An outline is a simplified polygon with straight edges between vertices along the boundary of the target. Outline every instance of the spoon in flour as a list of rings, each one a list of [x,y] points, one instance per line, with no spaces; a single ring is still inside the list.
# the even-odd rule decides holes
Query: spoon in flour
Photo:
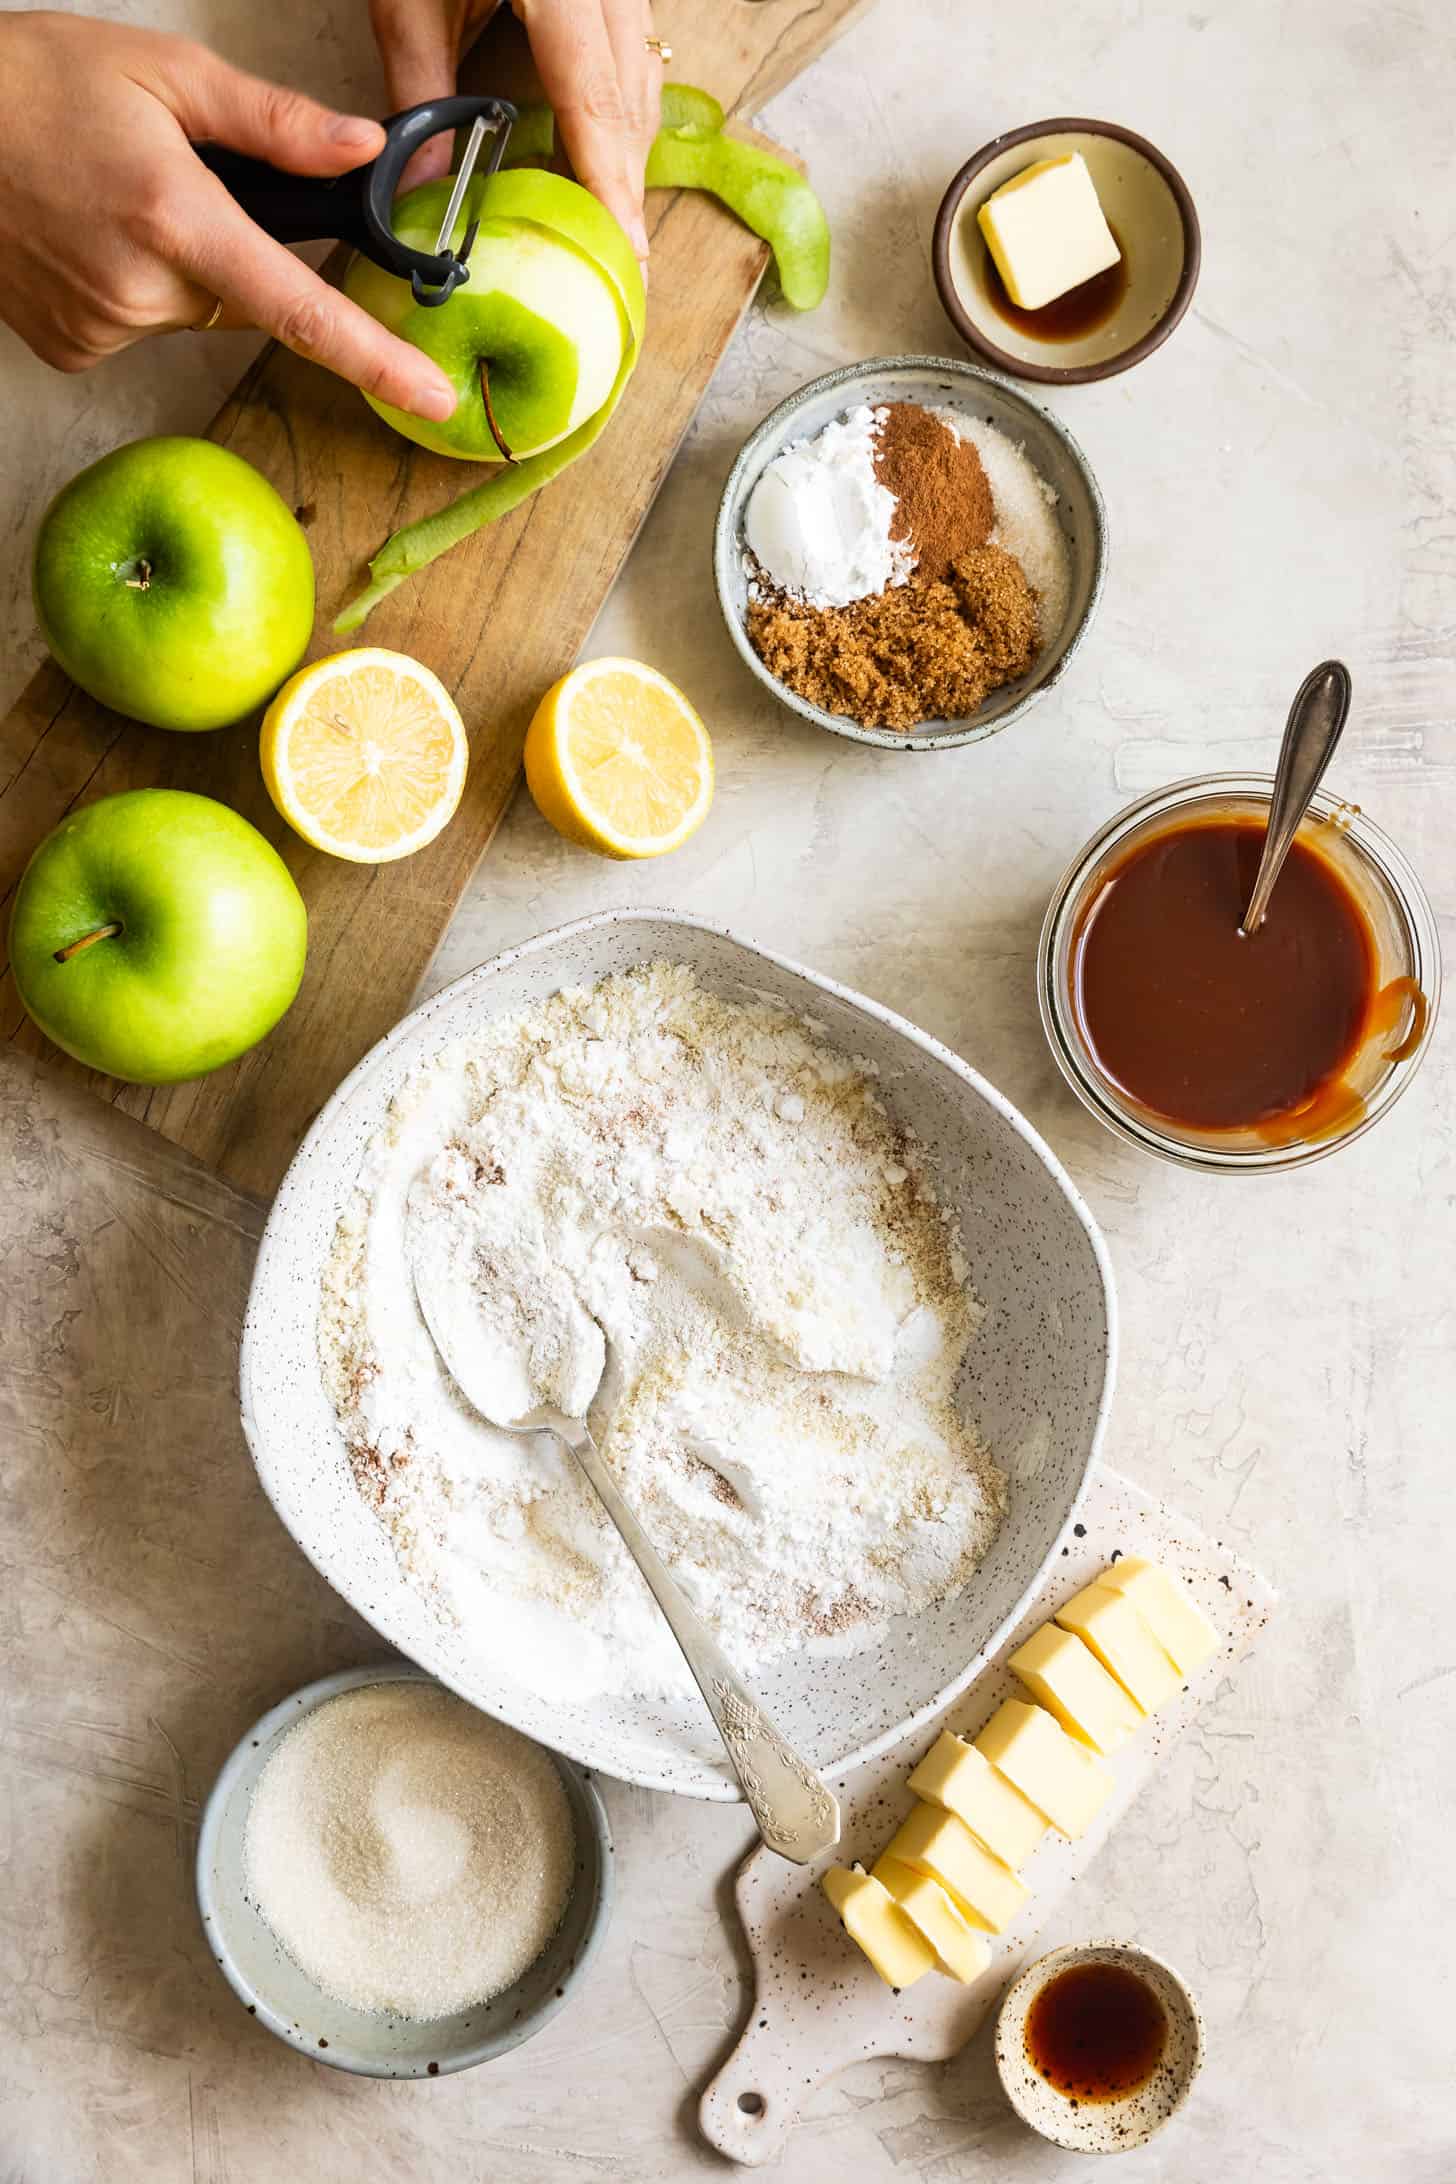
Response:
[[[573,1411],[535,1403],[529,1358],[522,1358],[504,1329],[492,1325],[485,1315],[471,1315],[467,1340],[458,1309],[456,1277],[448,1263],[420,1253],[412,1264],[415,1293],[427,1330],[458,1389],[489,1424],[515,1436],[550,1431],[566,1446],[597,1494],[667,1620],[724,1743],[727,1755],[767,1846],[793,1863],[808,1864],[839,1842],[839,1804],[818,1775],[774,1728],[670,1573],[634,1512],[623,1498],[584,1421],[605,1366],[605,1343],[594,1321],[586,1320],[596,1337],[594,1377],[579,1368],[593,1353],[589,1343],[573,1345],[578,1368],[570,1374]]]

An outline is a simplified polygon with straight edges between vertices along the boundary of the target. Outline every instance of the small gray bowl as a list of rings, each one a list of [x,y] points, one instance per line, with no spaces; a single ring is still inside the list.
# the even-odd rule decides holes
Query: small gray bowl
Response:
[[[1009,725],[1059,682],[1089,628],[1102,590],[1106,554],[1106,517],[1102,497],[1085,454],[1060,420],[1007,380],[966,361],[928,356],[905,356],[848,364],[813,380],[772,410],[745,443],[729,475],[719,507],[714,539],[714,574],[720,604],[730,635],[750,670],[779,701],[805,719],[838,735],[885,748],[914,751],[951,748],[983,740]],[[748,592],[743,521],[749,498],[764,469],[788,443],[811,436],[853,407],[894,401],[950,406],[985,420],[1024,446],[1029,459],[1058,496],[1057,513],[1069,551],[1072,580],[1062,628],[1051,633],[1029,675],[1000,688],[968,720],[928,720],[906,732],[875,728],[820,708],[788,689],[763,665],[745,630]]]
[[[243,1840],[253,1788],[279,1740],[307,1713],[344,1692],[389,1681],[437,1681],[409,1662],[395,1661],[334,1673],[305,1687],[270,1710],[237,1745],[217,1778],[202,1817],[196,1864],[197,1901],[211,1951],[237,1996],[262,2025],[310,2059],[356,2074],[385,2079],[444,2076],[490,2060],[532,2037],[557,2013],[591,1961],[607,1928],[612,1894],[613,1848],[605,1808],[591,1779],[554,1751],[576,1830],[576,1876],[562,1923],[539,1958],[514,1985],[487,2003],[429,2022],[361,2012],[324,1993],[289,1956],[243,1892]]]
[[[1108,1939],[1058,1948],[1030,1964],[1010,1986],[1001,2004],[995,2031],[995,2059],[1000,2079],[1015,2111],[1027,2125],[1058,2146],[1086,2154],[1112,2154],[1131,2150],[1149,2141],[1184,2104],[1203,2062],[1203,2025],[1193,1995],[1179,1974],[1163,1960],[1132,1945]],[[1075,1965],[1115,1964],[1138,1975],[1156,1995],[1169,2021],[1164,2055],[1146,2084],[1109,2101],[1080,2101],[1070,2098],[1041,2075],[1026,2052],[1026,2020],[1034,2001],[1051,1979]]]

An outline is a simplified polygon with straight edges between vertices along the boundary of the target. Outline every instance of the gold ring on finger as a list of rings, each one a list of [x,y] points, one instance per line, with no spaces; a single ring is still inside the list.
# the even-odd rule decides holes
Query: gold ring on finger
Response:
[[[223,314],[224,306],[223,301],[219,298],[214,301],[213,306],[206,319],[196,324],[191,330],[198,333],[205,333],[214,329],[218,324]]]
[[[648,51],[656,54],[663,64],[667,64],[673,59],[673,47],[666,41],[657,37],[648,37],[645,41]]]

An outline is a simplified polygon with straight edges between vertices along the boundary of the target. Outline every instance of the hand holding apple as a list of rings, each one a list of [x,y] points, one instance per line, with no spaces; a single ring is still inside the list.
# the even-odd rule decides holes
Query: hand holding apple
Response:
[[[30,859],[17,889],[10,930],[10,963],[22,1003],[46,1036],[85,1065],[127,1081],[156,1085],[197,1077],[236,1058],[266,1034],[290,1006],[303,976],[307,930],[305,905],[283,861],[263,836],[235,811],[206,797],[162,788],[119,793],[84,807],[48,835]]]

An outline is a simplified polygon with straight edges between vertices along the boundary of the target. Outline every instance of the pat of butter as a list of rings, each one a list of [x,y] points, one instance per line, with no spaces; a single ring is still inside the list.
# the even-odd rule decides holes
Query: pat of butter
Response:
[[[1010,299],[1023,309],[1037,310],[1118,262],[1121,252],[1106,220],[1083,156],[1079,152],[1035,163],[1003,185],[978,209],[978,223]]]
[[[1170,1572],[1138,1556],[1120,1556],[1098,1582],[1128,1598],[1181,1675],[1188,1676],[1219,1648],[1218,1631]]]
[[[1082,1638],[1145,1714],[1152,1712],[1181,1687],[1181,1675],[1129,1597],[1099,1581],[1087,1586],[1054,1614],[1056,1623]]]
[[[1049,1622],[1037,1630],[1009,1657],[1008,1666],[1070,1735],[1103,1754],[1114,1752],[1136,1733],[1142,1718],[1138,1708],[1080,1637]]]
[[[831,1866],[821,1877],[821,1886],[850,1936],[885,1983],[895,1989],[907,1988],[935,1966],[937,1953],[880,1880],[858,1868]]]
[[[1044,1839],[1048,1820],[980,1751],[945,1730],[908,1778],[908,1787],[915,1795],[956,1815],[994,1856],[1014,1870],[1019,1868]]]
[[[954,1814],[919,1802],[886,1848],[884,1856],[910,1866],[942,1884],[963,1916],[973,1924],[998,1934],[1013,1919],[1029,1892],[1015,1874],[999,1860],[993,1857]]]
[[[969,1984],[989,1966],[992,1949],[984,1934],[968,1923],[940,1883],[885,1853],[872,1868],[872,1876],[880,1880],[935,1953],[938,1969],[961,1983]]]
[[[978,1749],[1067,1837],[1080,1838],[1115,1784],[1112,1775],[1087,1748],[1065,1734],[1052,1715],[1040,1706],[1008,1698],[975,1741]]]

